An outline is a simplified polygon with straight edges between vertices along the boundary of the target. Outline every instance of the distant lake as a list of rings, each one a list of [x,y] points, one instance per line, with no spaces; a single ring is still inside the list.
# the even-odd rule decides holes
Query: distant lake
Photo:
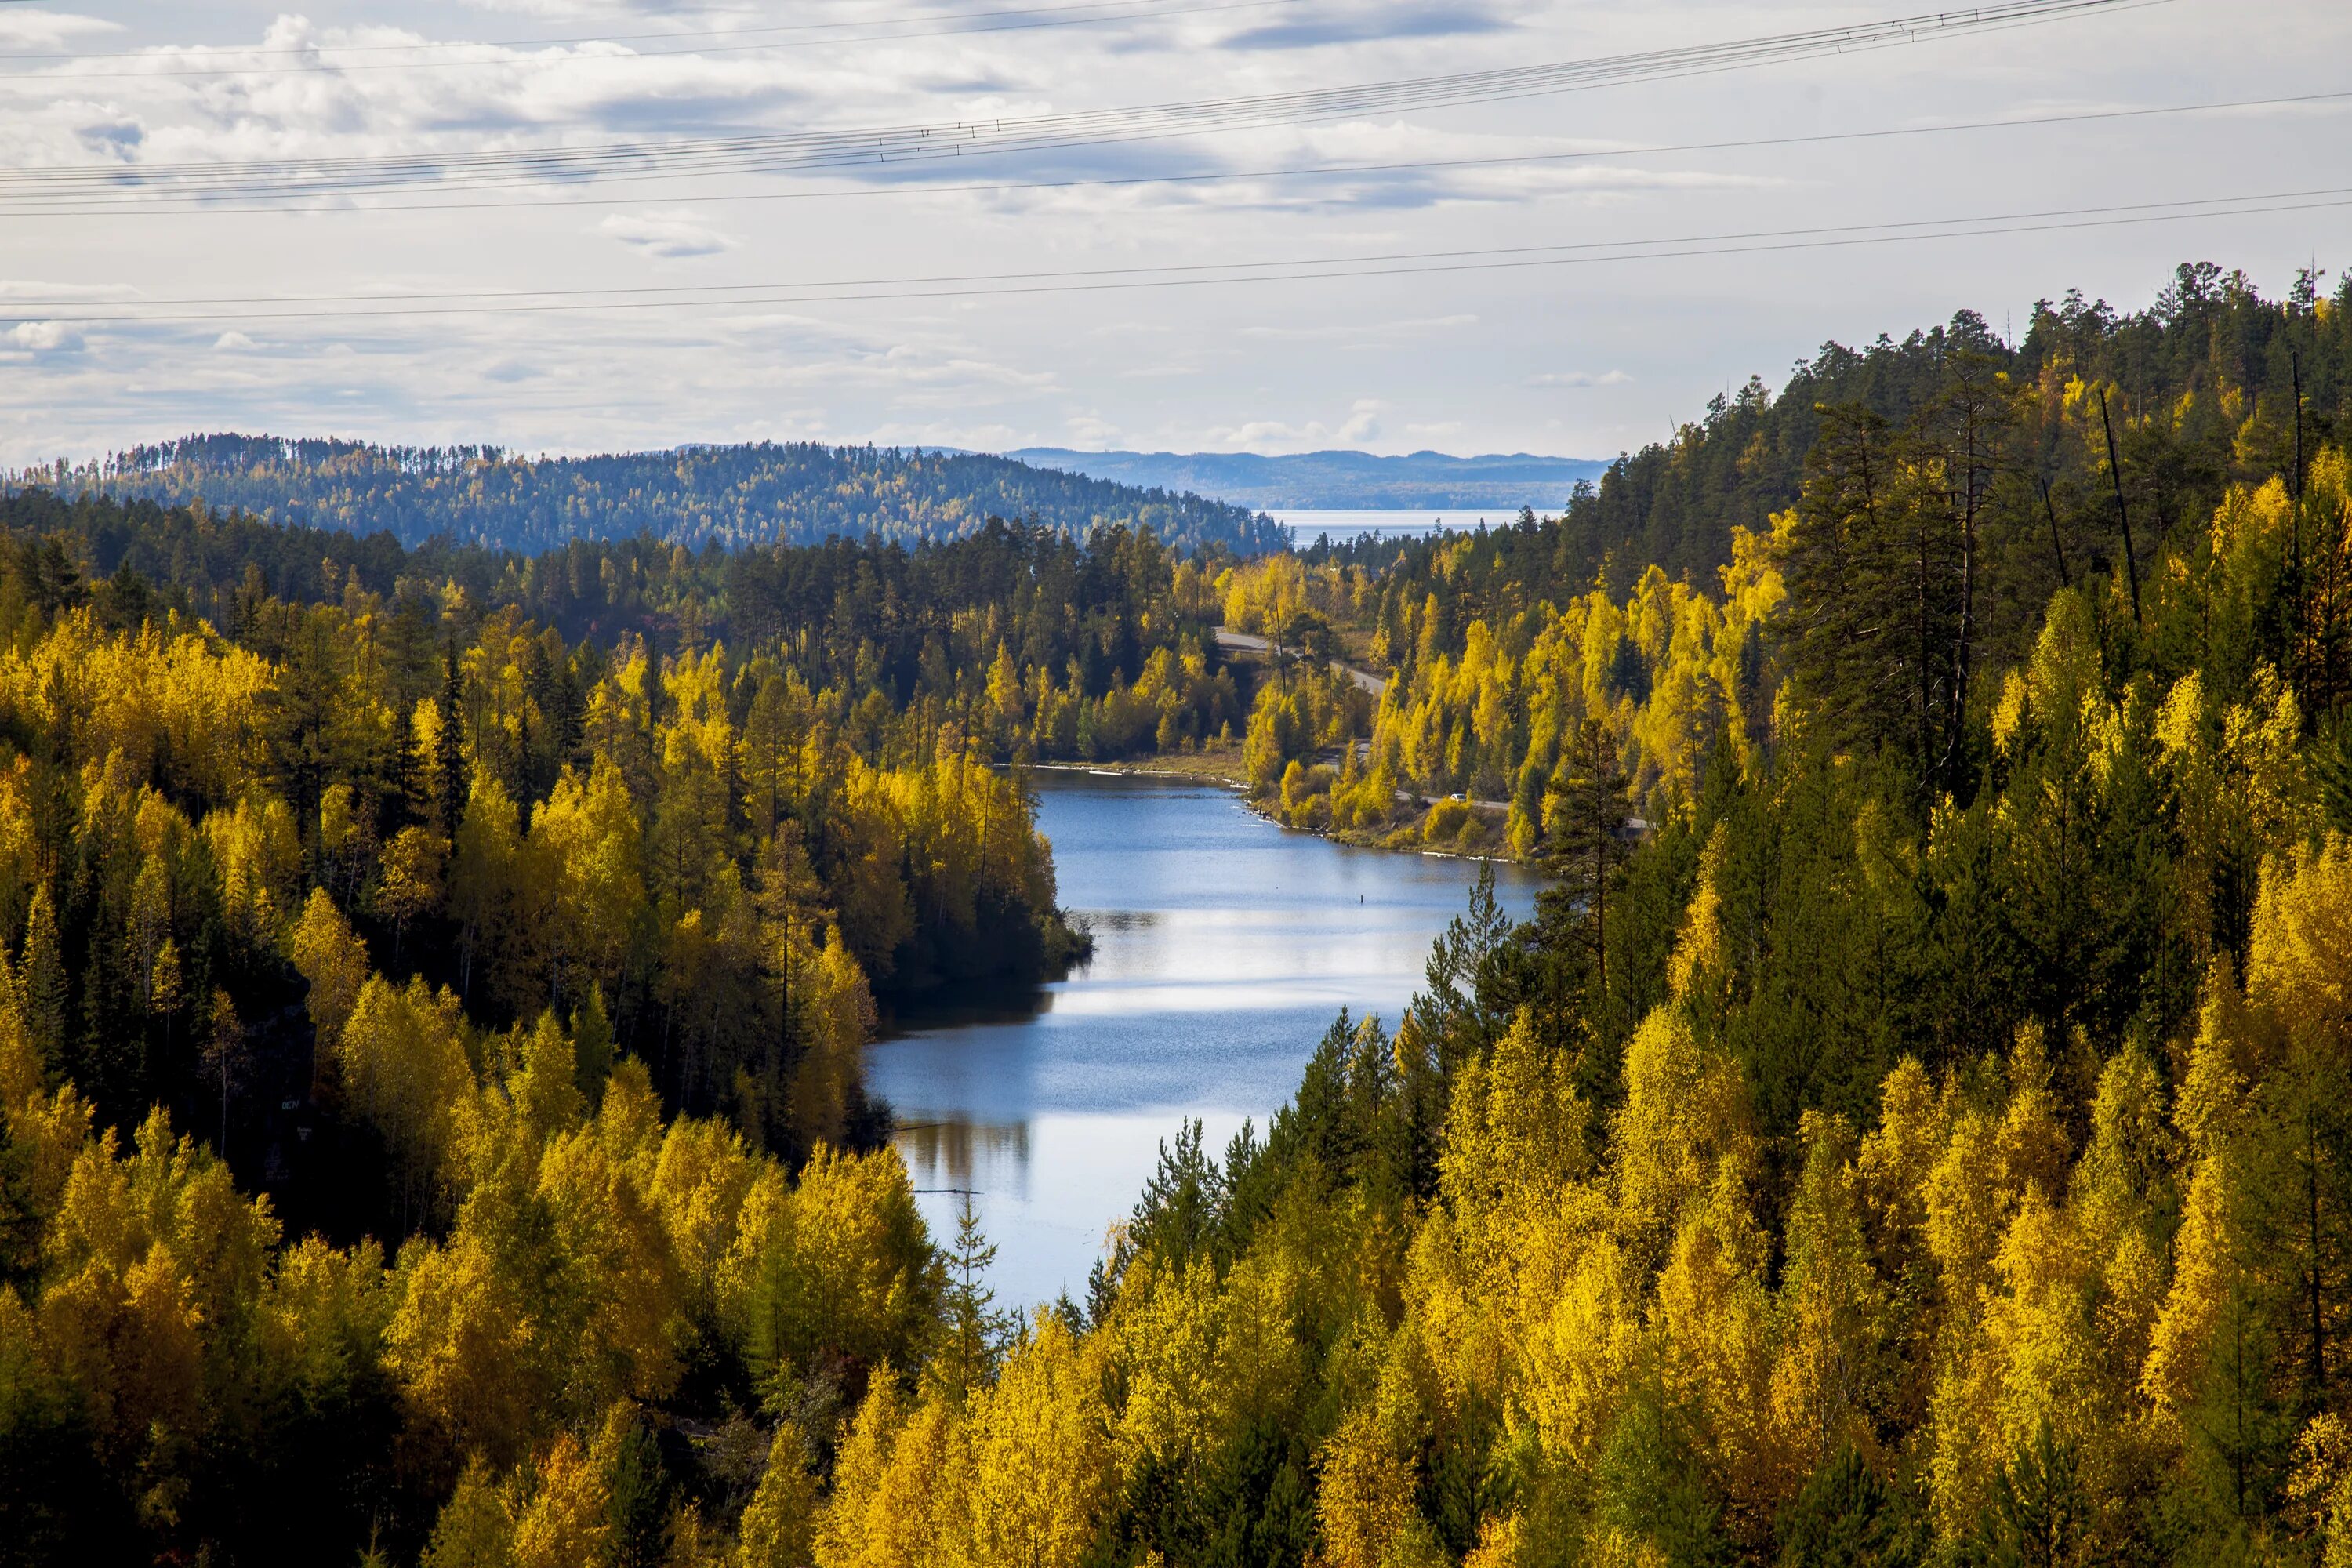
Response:
[[[1221,786],[1049,770],[1035,774],[1040,828],[1052,842],[1063,905],[1092,921],[1097,950],[1088,968],[1024,997],[966,998],[963,1009],[908,1017],[866,1053],[866,1082],[897,1110],[899,1142],[936,1239],[951,1239],[958,1189],[972,1190],[988,1237],[1001,1248],[991,1279],[1003,1305],[1049,1300],[1065,1289],[1079,1300],[1109,1223],[1126,1216],[1182,1119],[1199,1117],[1217,1154],[1247,1117],[1263,1131],[1268,1114],[1292,1098],[1307,1058],[1342,1005],[1393,1024],[1422,980],[1431,942],[1465,907],[1476,862],[1352,847],[1265,822]],[[1540,879],[1513,866],[1497,865],[1497,898],[1524,919]]]
[[[1384,538],[1470,530],[1483,525],[1492,528],[1516,522],[1519,509],[1516,506],[1481,509],[1456,508],[1422,510],[1273,510],[1267,513],[1288,529],[1297,545],[1311,546],[1318,535],[1328,534],[1336,544],[1368,532]]]

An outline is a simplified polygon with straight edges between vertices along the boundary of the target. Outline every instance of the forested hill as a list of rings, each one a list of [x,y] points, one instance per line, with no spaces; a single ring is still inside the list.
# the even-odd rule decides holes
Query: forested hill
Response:
[[[2243,274],[2200,263],[2183,265],[2149,309],[2125,313],[2075,292],[2039,303],[2013,344],[1976,311],[1962,310],[1947,325],[1853,349],[1833,342],[1797,367],[1777,397],[1759,377],[1664,442],[1616,458],[1594,487],[1580,487],[1539,550],[1551,578],[1579,591],[1606,561],[1621,590],[1650,564],[1704,581],[1731,561],[1733,529],[1769,532],[1772,515],[1796,503],[1825,407],[1856,405],[1895,426],[1918,419],[1947,387],[1954,356],[1969,356],[2055,415],[2070,382],[2107,385],[2125,492],[2145,551],[2183,520],[2210,518],[2226,484],[2257,466],[2279,472],[2292,460],[2294,384],[2300,376],[2307,447],[2352,427],[2352,276],[2327,300],[2308,274],[2281,300],[2262,300]],[[2116,509],[2097,409],[2063,406],[2078,430],[2086,417],[2094,443],[2064,439],[2056,416],[2032,420],[2033,437],[2002,455],[2039,512],[2039,481],[2049,482],[2052,509],[2071,535],[2112,530]]]
[[[1075,534],[1108,522],[1145,527],[1181,550],[1217,544],[1248,554],[1282,546],[1284,534],[1240,506],[1035,468],[995,456],[880,447],[762,443],[579,458],[525,458],[488,447],[416,447],[217,434],[131,447],[99,464],[31,471],[19,479],[64,491],[93,488],[119,497],[243,510],[271,521],[363,532],[388,531],[411,546],[438,536],[533,552],[579,539],[613,540],[645,535],[687,544],[812,543],[835,535],[909,542],[963,538],[994,517],[1037,521]]]

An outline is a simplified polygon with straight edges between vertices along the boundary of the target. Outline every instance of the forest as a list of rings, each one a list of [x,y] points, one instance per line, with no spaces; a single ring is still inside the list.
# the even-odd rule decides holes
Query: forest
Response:
[[[439,537],[535,553],[579,541],[623,541],[644,535],[692,547],[819,542],[832,536],[882,538],[906,543],[950,541],[981,529],[991,517],[1034,521],[1076,534],[1108,522],[1145,529],[1186,548],[1214,543],[1246,552],[1281,548],[1287,536],[1246,509],[1183,493],[1134,488],[984,454],[794,443],[686,447],[674,451],[532,458],[486,447],[390,447],[347,440],[279,438],[222,433],[133,447],[97,464],[47,466],[12,477],[16,485],[240,510],[278,524],[389,533],[412,547]]]
[[[1712,559],[1588,558],[1589,511],[1458,539],[1245,560],[1127,533],[992,525],[956,543],[691,552],[643,540],[520,556],[330,534],[287,536],[246,518],[41,493],[8,500],[0,580],[0,1559],[877,1568],[1490,1567],[2352,1562],[2352,471],[2335,374],[2345,296],[2271,300],[2196,267],[2144,315],[2069,304],[2030,363],[1958,329],[1882,350],[1916,373],[1901,407],[1796,387],[1757,411],[1815,395],[1788,492],[1763,514],[1685,513]],[[990,1298],[977,1226],[933,1237],[853,1069],[875,998],[982,973],[1047,974],[1076,952],[1018,778],[1027,760],[1202,750],[1224,741],[1298,821],[1534,859],[1552,873],[1533,921],[1515,925],[1482,893],[1439,942],[1403,1016],[1335,1019],[1286,1108],[1220,1152],[1180,1132],[1081,1299],[1007,1312]],[[1255,671],[1222,662],[1217,625],[1276,644]],[[1387,677],[1377,700],[1326,665],[1337,656]]]
[[[517,1462],[570,1400],[670,1402],[694,1376],[688,1409],[755,1411],[790,1335],[824,1368],[846,1342],[814,1319],[894,1300],[899,1330],[855,1342],[911,1365],[939,1293],[936,1265],[858,1063],[879,1007],[950,985],[1034,983],[1086,951],[1055,906],[1052,865],[1018,776],[997,770],[1005,692],[1046,692],[1071,742],[1136,745],[1241,716],[1176,597],[1179,562],[1147,534],[995,525],[952,545],[846,544],[696,555],[646,541],[538,559],[274,527],[247,518],[34,491],[0,501],[0,1552],[14,1560],[273,1559],[299,1541],[417,1545],[467,1462]],[[428,1442],[389,1346],[427,1275],[443,1293],[414,1346],[456,1403]],[[513,1373],[495,1439],[467,1404],[494,1363]],[[721,1303],[712,1274],[731,1247],[740,1279]]]
[[[1255,631],[1291,629],[1297,646],[1336,627],[1360,666],[1391,677],[1381,701],[1350,713],[1347,693],[1309,668],[1293,701],[1266,706],[1255,779],[1276,816],[1365,841],[1540,858],[1564,785],[1602,740],[1639,800],[1696,793],[1703,765],[1719,745],[1747,766],[1769,736],[1799,650],[1857,655],[1832,684],[1835,722],[1858,722],[1862,690],[1913,711],[1909,750],[1964,772],[1970,707],[1998,699],[1983,679],[2029,658],[2053,595],[2116,574],[2151,626],[2187,613],[2176,573],[2223,550],[2215,519],[2311,500],[2299,491],[2336,482],[2319,454],[2352,434],[2352,287],[2323,300],[2307,274],[2284,301],[2261,300],[2241,276],[2187,265],[2150,310],[2125,315],[2075,295],[2035,311],[2013,351],[1975,314],[1857,353],[1831,343],[1774,397],[1758,382],[1664,445],[1622,459],[1558,519],[1404,542],[1366,540],[1240,563],[1223,584],[1225,623]],[[2299,537],[2293,551],[2321,619],[2293,673],[2326,777],[2352,772],[2352,731],[2335,721],[2343,700],[2342,603],[2321,544]],[[1935,589],[1911,595],[1906,650],[1861,637],[1875,616],[1847,586],[1905,572]],[[1830,482],[1872,497],[1872,540],[1820,521],[1805,502]],[[1896,494],[1882,515],[1874,486],[1934,473],[1938,495]],[[2173,678],[2203,661],[2180,649],[2159,667]],[[2295,493],[2263,500],[2272,477]]]

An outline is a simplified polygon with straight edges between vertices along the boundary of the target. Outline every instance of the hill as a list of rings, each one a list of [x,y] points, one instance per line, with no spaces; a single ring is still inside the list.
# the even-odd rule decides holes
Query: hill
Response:
[[[1005,454],[1024,462],[1127,484],[1184,490],[1253,508],[1397,510],[1462,507],[1559,509],[1578,481],[1596,479],[1609,465],[1601,461],[1517,454],[1456,457],[1428,450],[1393,458],[1342,449],[1270,457],[1257,454],[1092,452],[1035,447]]]
[[[2097,1568],[2180,1563],[2341,1568],[2352,1532],[2352,496],[2342,302],[2241,298],[2210,312],[2183,293],[2013,372],[1971,323],[1856,358],[1916,378],[1815,414],[1793,505],[1714,578],[1645,569],[1624,593],[1570,574],[1577,515],[1448,538],[1191,562],[1129,531],[989,526],[954,543],[686,551],[641,536],[523,556],[38,490],[0,499],[0,1563],[345,1563],[697,1568]],[[1340,1010],[1285,1105],[1216,1152],[1182,1124],[1084,1292],[1008,1322],[977,1204],[939,1237],[857,1073],[877,994],[1045,973],[1075,951],[1017,759],[1180,749],[1224,731],[1242,693],[1208,633],[1212,618],[1276,645],[1240,748],[1269,812],[1405,847],[1538,858],[1557,879],[1516,928],[1482,881],[1395,1027]],[[1326,659],[1337,635],[1391,677],[1379,707]],[[1686,542],[1743,516],[1693,480]],[[1738,471],[1773,484],[1776,424]],[[1664,460],[1715,448],[1722,408]]]
[[[1976,310],[1959,310],[1948,324],[1852,347],[1832,341],[1797,366],[1777,396],[1759,376],[1678,429],[1674,438],[1617,458],[1591,488],[1577,489],[1546,550],[1561,581],[1585,581],[1606,562],[1621,586],[1653,563],[1673,575],[1707,577],[1730,562],[1735,528],[1767,532],[1773,515],[1796,503],[1826,410],[1850,406],[1896,426],[1922,417],[1948,392],[1948,368],[1963,361],[2001,374],[2045,409],[2033,422],[2051,435],[2049,447],[2012,453],[2002,467],[2042,513],[2041,483],[2069,533],[2110,528],[2116,506],[2096,405],[2067,401],[2069,388],[2108,387],[2124,494],[2146,543],[2210,520],[2224,489],[2256,468],[2281,472],[2288,466],[2298,389],[2307,449],[2352,427],[2352,279],[2341,280],[2332,300],[2317,293],[2318,274],[2304,272],[2283,300],[2263,300],[2244,273],[2198,261],[2182,265],[2147,309],[2125,312],[2071,289],[2059,300],[2038,300],[2020,338],[2008,342]]]
[[[419,447],[219,434],[132,447],[96,465],[34,471],[17,479],[68,492],[82,488],[175,506],[201,500],[215,509],[238,509],[277,523],[364,532],[386,530],[410,546],[437,536],[533,552],[579,539],[613,540],[645,534],[687,546],[815,542],[835,535],[911,543],[965,538],[992,517],[1039,521],[1078,535],[1103,522],[1142,526],[1187,552],[1217,545],[1251,554],[1286,543],[1282,531],[1237,505],[1038,468],[989,455],[881,447],[763,443],[575,458],[528,458],[487,447]]]

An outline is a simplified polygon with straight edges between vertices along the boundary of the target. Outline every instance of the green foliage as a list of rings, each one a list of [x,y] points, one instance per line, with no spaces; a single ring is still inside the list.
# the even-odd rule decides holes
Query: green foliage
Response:
[[[982,1230],[978,1212],[967,1192],[958,1211],[956,1233],[945,1254],[947,1284],[943,1299],[946,1342],[942,1356],[943,1374],[960,1394],[966,1394],[992,1379],[1000,1353],[1016,1319],[994,1309],[994,1293],[984,1282],[998,1252]]]
[[[412,547],[439,536],[537,552],[576,539],[625,540],[642,535],[686,546],[816,542],[834,536],[869,536],[901,544],[961,538],[994,517],[1036,520],[1073,534],[1109,522],[1149,528],[1187,550],[1213,543],[1261,552],[1285,543],[1282,531],[1243,509],[1184,494],[1142,489],[990,456],[911,449],[761,444],[573,458],[528,459],[487,447],[415,448],[216,434],[135,447],[85,468],[42,470],[30,477],[59,489],[80,486],[175,506],[197,499],[285,526],[390,532]]]
[[[198,564],[152,578],[89,547],[128,517],[198,540],[213,520],[20,498],[0,605],[0,1554],[199,1561],[370,1552],[386,1561],[1089,1568],[1270,1563],[1363,1568],[2337,1560],[2352,1499],[2347,1397],[2352,842],[2342,834],[2338,560],[2352,561],[2352,469],[2333,440],[2341,312],[2191,270],[2145,320],[2068,303],[2013,352],[1974,325],[1808,366],[1833,416],[1745,397],[1657,461],[1715,475],[1736,425],[1752,488],[1731,541],[1719,597],[1644,563],[1622,593],[1595,589],[1576,533],[1624,498],[1365,563],[1285,557],[1213,576],[1142,537],[991,529],[953,547],[691,554],[632,544],[520,564],[446,551],[431,594],[352,574],[316,595]],[[1457,846],[1498,809],[1510,847],[1570,873],[1519,928],[1482,885],[1393,1030],[1342,1012],[1311,1053],[1292,1102],[1215,1156],[1181,1127],[1088,1292],[1000,1338],[976,1217],[942,1254],[853,1089],[870,989],[1038,971],[1055,892],[1019,787],[992,760],[1205,741],[1238,690],[1201,634],[1216,604],[1282,638],[1369,636],[1395,677],[1369,714],[1314,663],[1270,673],[1249,741],[1286,814],[1383,835],[1409,783],[1468,793],[1438,820]],[[275,1175],[264,1202],[148,1100],[210,1117],[233,1050],[199,1058],[204,1022],[249,1042],[263,1082],[229,1147]],[[2307,461],[2281,469],[2275,355],[2310,347]],[[2106,395],[2142,559],[2101,535]],[[567,638],[617,605],[628,630]]]
[[[1925,1560],[1927,1545],[1916,1513],[1901,1491],[1874,1472],[1851,1446],[1816,1471],[1780,1515],[1775,1525],[1780,1568],[1912,1568]]]

